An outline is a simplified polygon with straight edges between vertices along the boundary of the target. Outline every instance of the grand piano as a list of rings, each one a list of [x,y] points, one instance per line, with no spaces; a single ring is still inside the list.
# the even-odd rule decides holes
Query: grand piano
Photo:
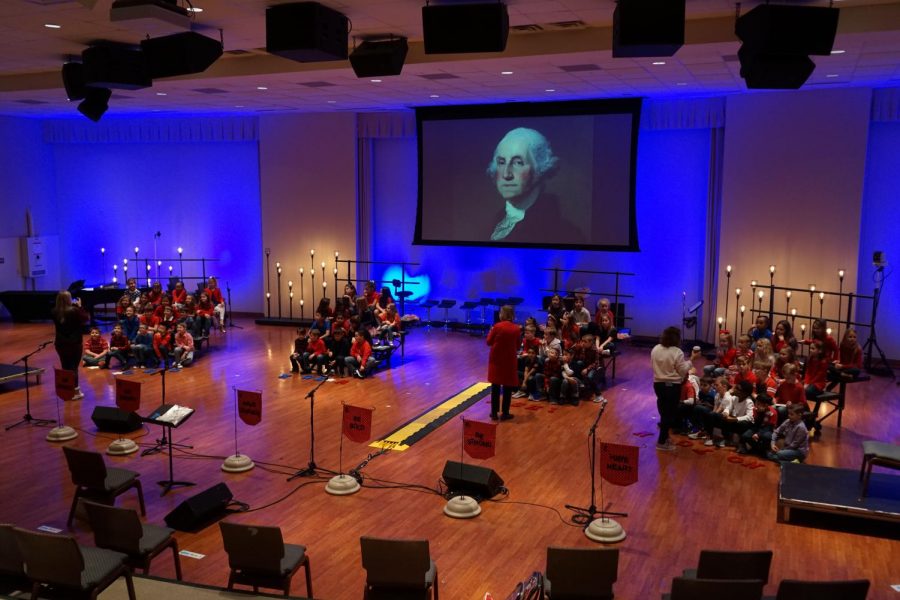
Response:
[[[58,291],[5,291],[0,293],[0,301],[10,314],[13,321],[22,322],[47,320],[51,319],[51,314]],[[68,288],[74,298],[80,298],[84,309],[89,313],[92,325],[95,324],[95,310],[97,306],[116,303],[124,292],[123,288],[116,286],[104,286],[93,288],[83,288],[83,282],[76,282]]]

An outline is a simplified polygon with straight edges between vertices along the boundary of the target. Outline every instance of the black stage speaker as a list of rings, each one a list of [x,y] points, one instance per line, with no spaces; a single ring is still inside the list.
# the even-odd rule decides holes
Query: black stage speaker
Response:
[[[197,530],[221,516],[232,499],[233,495],[225,483],[219,483],[183,501],[164,518],[166,524],[171,528],[182,531],[192,531]]]
[[[311,62],[347,59],[349,30],[347,18],[341,13],[315,2],[301,2],[271,6],[266,9],[266,52],[300,62]]]
[[[95,406],[91,419],[100,431],[106,431],[122,433],[134,431],[141,428],[142,424],[141,417],[135,413],[124,411],[116,407],[102,406]]]
[[[69,101],[80,100],[85,98],[84,68],[82,63],[72,62],[63,63],[62,72],[62,77],[67,97]]]
[[[734,31],[745,47],[755,52],[780,54],[821,55],[829,55],[833,47],[838,23],[839,9],[826,7],[764,4],[754,8],[738,18]]]
[[[84,77],[86,85],[94,87],[133,90],[149,87],[153,85],[148,72],[144,55],[142,51],[116,45],[100,45],[87,48],[82,53],[82,60],[84,67]]]
[[[684,43],[685,0],[619,0],[614,11],[612,57],[654,57],[673,56]]]
[[[489,499],[498,494],[504,482],[500,476],[492,469],[453,461],[447,461],[443,471],[442,477],[452,495],[467,495],[479,499]]]
[[[150,75],[152,79],[198,73],[202,72],[214,63],[223,53],[223,48],[221,42],[194,32],[190,31],[141,41],[141,47],[145,54]]]
[[[372,41],[363,41],[351,54],[349,58],[352,67],[357,77],[372,77],[400,75],[408,52],[408,45],[407,38],[400,38]]]
[[[508,36],[509,22],[507,6],[500,2],[485,3],[428,5],[422,7],[422,21],[424,33],[424,48],[426,54],[491,52],[501,52],[505,50]]]
[[[738,54],[741,65],[740,74],[749,89],[798,89],[804,84],[815,69],[815,63],[805,54],[786,54],[755,52],[745,47],[740,47]]]

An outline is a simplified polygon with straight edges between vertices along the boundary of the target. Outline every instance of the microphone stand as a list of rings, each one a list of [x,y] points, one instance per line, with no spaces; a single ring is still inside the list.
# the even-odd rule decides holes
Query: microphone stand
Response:
[[[565,508],[576,513],[571,518],[572,522],[587,527],[594,521],[597,516],[605,517],[610,516],[615,516],[626,517],[627,513],[610,512],[603,510],[598,510],[596,504],[596,471],[595,467],[596,459],[596,442],[597,438],[596,431],[608,402],[604,400],[601,405],[596,418],[589,431],[589,435],[591,443],[591,451],[589,459],[589,466],[591,474],[591,495],[590,506],[586,508],[566,504]]]
[[[37,426],[44,426],[56,423],[56,421],[51,419],[43,419],[33,417],[30,412],[30,387],[28,359],[42,350],[47,346],[53,343],[53,341],[48,341],[39,345],[37,349],[15,361],[11,364],[22,362],[24,366],[26,401],[26,412],[22,419],[15,423],[5,427],[6,431],[24,423],[31,424]]]
[[[316,465],[314,456],[315,448],[314,409],[315,393],[328,381],[328,376],[332,374],[333,370],[329,369],[321,382],[308,392],[305,398],[309,398],[310,402],[310,456],[307,468],[299,470],[286,480],[291,481],[299,477],[310,477],[318,475],[320,470],[321,471],[331,474],[335,472],[324,469],[321,469]]]
[[[228,327],[230,328],[243,329],[243,326],[235,325],[233,321],[232,303],[231,298],[231,292],[230,287],[228,281],[225,282],[226,286],[227,304],[228,309],[227,313]]]

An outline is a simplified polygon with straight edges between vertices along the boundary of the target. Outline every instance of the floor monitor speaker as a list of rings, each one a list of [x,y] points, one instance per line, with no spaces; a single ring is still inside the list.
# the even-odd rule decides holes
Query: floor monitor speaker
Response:
[[[494,470],[487,468],[454,461],[447,461],[443,471],[442,477],[452,495],[468,495],[480,500],[492,498],[500,492],[504,483],[502,479]]]
[[[207,525],[223,515],[228,505],[234,497],[225,483],[219,483],[183,501],[164,518],[165,522],[169,527],[181,531],[195,531]]]
[[[124,411],[116,407],[102,406],[95,406],[91,418],[99,430],[112,432],[123,433],[134,431],[142,427],[142,421],[140,416],[135,413]]]

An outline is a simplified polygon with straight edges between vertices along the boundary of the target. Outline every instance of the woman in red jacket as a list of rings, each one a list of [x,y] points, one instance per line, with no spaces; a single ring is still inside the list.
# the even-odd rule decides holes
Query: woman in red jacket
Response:
[[[490,348],[488,371],[488,380],[491,384],[491,412],[490,416],[492,420],[508,420],[514,417],[509,413],[512,393],[516,390],[519,384],[517,366],[517,351],[521,334],[521,328],[512,322],[514,315],[514,310],[512,306],[506,305],[500,309],[499,320],[491,329],[487,338],[487,344]],[[502,413],[498,415],[500,404],[501,385],[503,398]]]

